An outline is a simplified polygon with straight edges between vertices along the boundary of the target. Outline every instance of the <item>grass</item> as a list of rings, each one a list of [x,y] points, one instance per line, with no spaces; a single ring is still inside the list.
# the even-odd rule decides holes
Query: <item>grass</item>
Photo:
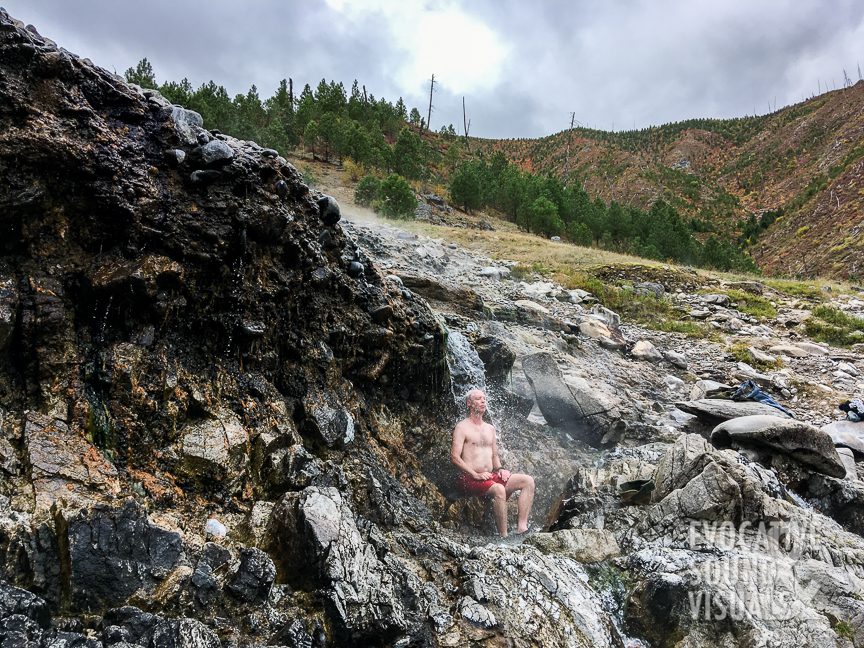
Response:
[[[726,294],[735,302],[737,310],[743,313],[759,318],[768,319],[774,319],[777,315],[776,307],[769,300],[764,297],[738,290],[726,290]]]
[[[812,339],[837,346],[847,347],[857,343],[864,343],[864,318],[855,317],[837,309],[824,305],[819,305],[812,311],[812,315],[805,323],[805,330]]]
[[[772,362],[761,361],[754,358],[749,351],[749,345],[744,342],[737,342],[729,347],[729,354],[736,360],[747,364],[761,371],[767,371],[782,368],[783,362],[779,359]]]
[[[764,279],[763,283],[773,289],[786,295],[796,297],[817,301],[824,301],[824,295],[820,287],[812,282],[807,282],[788,279]]]

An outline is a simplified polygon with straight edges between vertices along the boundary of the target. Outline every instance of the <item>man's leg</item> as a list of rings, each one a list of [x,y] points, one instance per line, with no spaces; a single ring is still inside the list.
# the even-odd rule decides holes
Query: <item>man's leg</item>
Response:
[[[518,508],[517,533],[522,533],[528,530],[528,518],[532,507],[535,490],[535,486],[533,477],[523,474],[516,473],[511,475],[506,485],[506,492],[505,501],[515,490],[522,490],[518,498]]]
[[[487,492],[487,496],[492,497],[493,509],[497,528],[500,536],[505,538],[508,534],[507,529],[507,500],[508,494],[506,491],[505,486],[499,483],[494,483]]]

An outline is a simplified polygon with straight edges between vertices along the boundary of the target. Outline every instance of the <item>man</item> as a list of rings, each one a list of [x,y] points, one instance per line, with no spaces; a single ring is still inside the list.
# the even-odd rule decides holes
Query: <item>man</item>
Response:
[[[535,488],[534,479],[529,475],[511,472],[503,468],[499,457],[494,426],[483,421],[483,416],[486,411],[486,395],[481,389],[473,389],[468,394],[466,400],[469,416],[458,423],[454,429],[451,450],[451,461],[462,471],[458,479],[458,485],[465,495],[492,497],[497,530],[502,537],[508,537],[507,500],[514,491],[521,491],[518,501],[517,535],[528,531],[528,519],[533,501]]]

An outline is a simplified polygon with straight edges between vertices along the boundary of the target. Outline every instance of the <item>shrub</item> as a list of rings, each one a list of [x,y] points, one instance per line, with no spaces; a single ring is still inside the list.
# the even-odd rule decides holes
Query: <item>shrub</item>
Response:
[[[391,174],[381,184],[376,209],[386,216],[398,218],[412,218],[417,206],[416,198],[411,187],[403,177],[397,174]]]
[[[354,199],[357,204],[368,207],[372,205],[374,201],[378,198],[381,187],[381,181],[373,175],[367,175],[359,182],[355,189]]]
[[[357,182],[367,174],[363,164],[356,162],[350,158],[345,158],[343,164],[343,173],[346,179],[351,182]]]

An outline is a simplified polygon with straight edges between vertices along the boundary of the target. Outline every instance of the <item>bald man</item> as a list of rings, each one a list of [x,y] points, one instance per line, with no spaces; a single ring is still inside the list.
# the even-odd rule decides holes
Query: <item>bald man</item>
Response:
[[[469,416],[458,423],[454,429],[451,450],[451,461],[462,472],[456,482],[464,495],[491,498],[498,532],[503,538],[508,536],[507,500],[514,491],[521,491],[518,501],[517,534],[525,533],[528,529],[528,518],[532,507],[535,489],[534,479],[529,475],[510,472],[502,467],[498,452],[495,428],[482,420],[486,409],[486,395],[481,389],[473,389],[467,395],[466,400]]]

